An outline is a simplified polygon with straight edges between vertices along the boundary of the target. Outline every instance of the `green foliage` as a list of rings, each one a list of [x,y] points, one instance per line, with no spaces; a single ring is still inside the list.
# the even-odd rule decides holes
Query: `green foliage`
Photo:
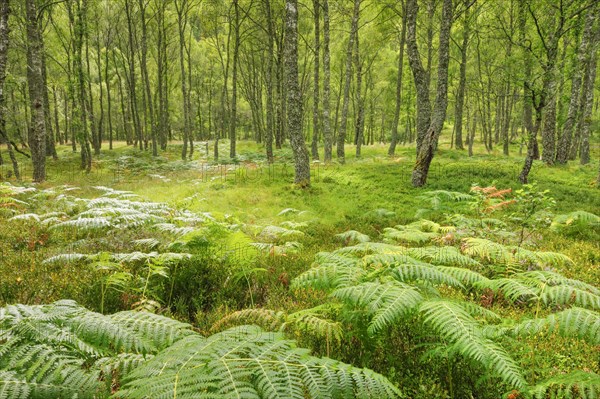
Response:
[[[600,240],[600,217],[592,213],[584,211],[576,211],[566,214],[558,215],[552,220],[551,229],[561,234],[568,236],[582,237],[593,240],[593,239]]]
[[[258,327],[246,326],[236,328],[205,338],[192,331],[190,325],[145,312],[121,312],[108,316],[90,312],[71,301],[61,301],[50,305],[34,306],[17,305],[0,308],[0,392],[3,398],[39,398],[56,397],[109,398],[114,386],[122,388],[112,397],[133,398],[160,397],[307,397],[332,397],[345,398],[375,396],[386,398],[400,397],[400,392],[383,377],[367,369],[359,369],[334,360],[311,356],[308,350],[297,347],[293,341],[285,339],[281,334],[265,332]]]

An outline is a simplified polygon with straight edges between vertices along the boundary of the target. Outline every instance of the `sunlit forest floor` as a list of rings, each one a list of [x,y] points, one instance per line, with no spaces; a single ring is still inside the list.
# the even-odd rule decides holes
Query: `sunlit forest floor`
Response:
[[[522,188],[517,179],[523,160],[518,147],[511,148],[512,156],[504,157],[500,147],[489,154],[477,146],[474,157],[468,157],[466,152],[449,149],[448,143],[442,143],[432,165],[427,186],[416,190],[409,184],[415,148],[398,146],[395,157],[387,157],[387,145],[364,146],[361,158],[354,157],[354,146],[346,146],[347,160],[345,164],[312,162],[311,188],[304,190],[294,187],[292,155],[288,148],[275,151],[275,164],[267,165],[262,146],[244,141],[238,143],[238,158],[230,160],[228,156],[229,143],[223,140],[219,147],[220,161],[214,162],[212,144],[197,143],[191,160],[180,160],[180,146],[174,143],[157,157],[118,142],[111,152],[105,147],[94,160],[92,172],[87,175],[80,170],[78,155],[67,146],[58,147],[59,160],[48,160],[48,181],[35,187],[40,191],[63,187],[47,197],[52,201],[62,200],[61,195],[73,194],[82,199],[97,198],[101,193],[96,187],[133,192],[141,200],[167,204],[169,209],[208,214],[232,231],[242,225],[243,237],[215,230],[206,239],[218,241],[221,246],[242,246],[264,236],[264,226],[285,226],[291,231],[303,230],[300,236],[267,248],[266,258],[241,253],[242,264],[249,255],[255,263],[231,275],[210,268],[222,261],[210,258],[214,265],[198,269],[172,285],[157,283],[154,301],[146,304],[153,310],[194,325],[197,330],[209,335],[221,319],[235,310],[253,307],[290,313],[322,304],[325,296],[314,292],[289,292],[290,281],[309,269],[318,253],[337,249],[342,244],[332,238],[338,234],[353,230],[377,239],[390,227],[412,223],[427,214],[429,219],[441,222],[445,212],[430,212],[430,205],[423,195],[434,190],[468,193],[473,185],[515,190]],[[116,233],[80,235],[65,232],[58,236],[49,228],[25,223],[17,229],[9,223],[0,226],[0,275],[0,306],[10,303],[39,304],[70,298],[92,310],[108,313],[139,306],[140,297],[152,297],[148,291],[148,276],[142,294],[140,288],[107,289],[97,273],[78,264],[61,267],[43,260],[62,254],[103,251],[128,252],[145,239],[143,227]],[[457,397],[473,388],[455,386],[467,378],[430,375],[431,370],[411,371],[396,369],[409,366],[422,367],[422,359],[393,360],[379,341],[348,347],[364,337],[350,336],[331,353],[330,343],[315,342],[314,338],[297,335],[298,341],[319,353],[380,372],[415,398]],[[505,344],[520,361],[529,381],[536,381],[566,370],[600,371],[597,346],[553,336]],[[560,167],[547,167],[537,160],[529,178],[539,192],[547,189],[556,202],[552,211],[557,215],[580,210],[600,215],[600,195],[595,183],[598,168],[596,151],[593,164],[582,166],[576,161]],[[566,236],[545,229],[534,232],[527,246],[533,250],[559,252],[571,258],[573,264],[558,266],[557,272],[600,288],[600,247],[597,230]],[[507,307],[501,301],[490,306],[500,317],[520,320],[540,313],[534,307]],[[56,210],[41,197],[34,211]],[[175,240],[164,247],[175,252],[189,243]],[[178,290],[185,292],[180,303],[171,303],[171,295]],[[82,210],[78,199],[65,212],[70,215]],[[511,213],[501,211],[495,217],[508,224]],[[1,168],[2,177],[11,182],[9,164]],[[552,354],[557,345],[569,348],[558,357]],[[77,191],[68,191],[63,185],[77,187]],[[161,293],[170,291],[168,300]],[[390,342],[398,338],[389,334]],[[24,176],[29,174],[24,164]]]

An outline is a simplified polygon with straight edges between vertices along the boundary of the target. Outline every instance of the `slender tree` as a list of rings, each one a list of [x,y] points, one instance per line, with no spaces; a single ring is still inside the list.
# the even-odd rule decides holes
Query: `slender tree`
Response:
[[[448,77],[450,32],[453,16],[453,7],[452,0],[443,0],[442,15],[439,37],[438,62],[437,70],[438,72],[435,104],[429,126],[422,136],[421,143],[417,147],[417,156],[412,175],[412,184],[416,187],[422,187],[426,182],[429,169],[445,119],[448,100]],[[413,58],[419,56],[416,40],[416,15],[418,8],[416,0],[410,0],[406,3],[411,17],[407,16],[408,29],[411,49],[409,55],[413,69],[413,74],[417,88],[423,86],[419,82],[426,77],[419,76],[422,72],[418,66],[419,62]],[[420,95],[424,98],[424,92]]]
[[[42,57],[43,59],[43,49],[38,14],[38,8],[35,0],[26,0],[27,32],[27,77],[29,93],[31,120],[28,135],[28,139],[33,167],[33,180],[36,182],[43,182],[46,178],[46,125],[43,94],[44,87]]]
[[[330,162],[332,159],[332,148],[333,140],[331,128],[330,111],[330,78],[331,74],[330,67],[330,31],[329,8],[329,4],[328,0],[322,0],[323,8],[323,73],[324,77],[323,84],[323,125],[324,147],[324,158],[325,162]]]
[[[468,58],[468,47],[470,35],[470,25],[469,4],[469,0],[464,0],[465,8],[463,19],[463,32],[462,43],[460,48],[461,52],[461,57],[459,77],[459,83],[456,96],[455,109],[455,137],[454,144],[456,149],[463,149],[462,127],[463,123],[463,113],[465,96],[466,80],[466,74]]]
[[[286,0],[285,36],[284,47],[285,71],[287,114],[287,129],[292,149],[294,154],[295,172],[295,184],[301,187],[308,187],[310,184],[310,171],[309,156],[302,131],[302,102],[300,88],[298,78],[298,0]]]
[[[406,10],[404,5],[404,1],[402,1],[403,9],[402,23],[399,48],[399,54],[397,70],[396,92],[395,103],[394,118],[392,124],[391,142],[388,151],[389,156],[395,156],[395,150],[398,140],[398,126],[400,118],[401,101],[402,95],[404,56],[404,52],[406,37]]]
[[[358,28],[360,8],[361,0],[354,0],[354,8],[352,16],[351,26],[346,53],[345,68],[345,76],[343,94],[343,100],[341,120],[338,134],[337,147],[337,155],[339,162],[344,163],[345,161],[345,147],[347,125],[347,121],[349,105],[350,88],[352,76],[352,69],[353,57],[354,43]]]
[[[18,162],[10,139],[6,131],[6,118],[5,116],[7,112],[6,106],[5,89],[5,82],[6,76],[9,41],[9,15],[10,13],[9,0],[0,0],[0,139],[6,143],[14,174],[16,179],[20,181],[20,172]]]
[[[319,63],[320,51],[320,7],[319,0],[313,0],[314,33],[314,52],[313,93],[313,121],[311,151],[312,158],[318,161],[319,157],[318,147],[319,133],[319,102],[320,86],[319,82],[320,76],[320,67]]]
[[[591,61],[592,53],[589,48],[593,38],[593,32],[594,24],[597,18],[597,13],[595,9],[589,10],[585,19],[585,25],[583,35],[577,53],[577,61],[575,65],[571,81],[571,92],[567,118],[564,125],[562,135],[558,143],[556,158],[556,163],[563,164],[567,163],[574,128],[577,120],[577,114],[579,107],[579,98],[583,75],[587,67]]]

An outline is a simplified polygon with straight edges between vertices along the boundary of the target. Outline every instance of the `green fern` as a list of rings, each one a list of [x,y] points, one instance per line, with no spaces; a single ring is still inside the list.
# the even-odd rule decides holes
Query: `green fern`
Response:
[[[296,347],[293,341],[286,340],[281,334],[264,332],[257,327],[242,326],[205,338],[195,335],[187,337],[162,352],[128,375],[120,391],[115,394],[116,398],[179,397],[259,398],[264,397],[299,398],[315,398],[376,397],[389,398],[398,397],[401,393],[383,377],[369,370],[355,368],[333,360],[312,357],[307,350]]]
[[[355,230],[348,230],[348,231],[341,233],[335,235],[335,238],[347,245],[351,243],[358,243],[367,242],[371,241],[369,236],[365,234],[359,232]]]
[[[463,255],[458,248],[450,246],[428,246],[430,247],[410,248],[406,251],[409,255],[417,259],[422,260],[435,265],[455,266],[466,267],[476,267],[480,266],[480,263],[468,256]]]
[[[521,388],[527,385],[521,369],[513,358],[499,345],[483,335],[481,326],[471,314],[473,308],[467,309],[458,303],[446,300],[430,300],[422,303],[419,308],[424,318],[424,322],[432,327],[436,332],[453,345],[453,350],[474,361],[482,364],[494,372],[508,384],[515,388]]]
[[[590,310],[577,307],[572,308],[556,313],[551,314],[544,318],[533,319],[524,321],[511,328],[509,332],[515,335],[535,335],[543,332],[556,333],[566,337],[575,337],[584,339],[594,345],[600,345],[600,313]]]
[[[386,328],[390,328],[393,324],[397,322],[414,309],[423,300],[423,296],[414,287],[395,281],[386,283],[368,282],[350,287],[341,288],[334,291],[331,296],[349,304],[366,309],[368,313],[372,318],[369,324],[368,330],[369,334],[374,335]]]
[[[558,399],[567,398],[595,399],[600,398],[600,376],[594,373],[578,370],[570,373],[555,376],[526,390],[527,397],[538,399],[544,399],[549,397]]]
[[[462,248],[463,252],[469,256],[478,258],[483,261],[490,263],[503,264],[507,264],[511,262],[513,258],[511,251],[503,245],[483,238],[466,238],[463,243]]]
[[[296,347],[293,341],[284,339],[281,334],[264,332],[256,327],[239,327],[205,338],[194,332],[189,325],[160,316],[142,312],[122,312],[109,316],[90,312],[71,301],[60,301],[53,304],[38,306],[12,305],[0,309],[0,398],[108,398],[115,386],[123,389],[114,395],[122,398],[178,397],[366,397],[372,395],[391,398],[400,396],[399,391],[383,377],[367,369],[360,369],[329,359],[310,356],[309,351]],[[315,329],[318,309],[311,312],[300,311],[286,321]],[[320,323],[334,336],[340,332],[332,324]]]

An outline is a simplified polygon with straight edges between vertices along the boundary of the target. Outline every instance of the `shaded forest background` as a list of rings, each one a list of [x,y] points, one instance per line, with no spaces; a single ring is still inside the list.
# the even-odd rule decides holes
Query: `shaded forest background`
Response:
[[[313,159],[344,161],[347,143],[359,157],[362,145],[386,143],[392,156],[398,144],[428,147],[432,158],[442,135],[444,144],[473,154],[473,144],[480,142],[489,153],[498,145],[505,155],[517,150],[526,159],[520,179],[525,183],[534,158],[552,166],[578,159],[583,164],[590,163],[599,104],[595,97],[598,44],[600,40],[599,8],[595,1],[557,0],[456,1],[444,0],[365,0],[343,1],[315,0],[298,5],[297,67],[301,104],[299,123]],[[181,146],[181,159],[192,159],[198,141],[211,141],[215,157],[237,157],[236,140],[254,140],[263,144],[267,161],[273,161],[273,148],[281,148],[289,139],[287,123],[291,113],[286,100],[289,87],[286,78],[286,4],[269,0],[66,0],[62,1],[28,0],[22,2],[2,0],[0,25],[1,139],[18,177],[18,157],[31,157],[35,182],[45,180],[45,158],[57,156],[56,145],[69,145],[81,154],[81,168],[91,170],[93,158],[119,140],[155,155],[173,142]],[[229,139],[229,154],[218,154],[220,139]],[[413,185],[426,183],[413,176]]]

